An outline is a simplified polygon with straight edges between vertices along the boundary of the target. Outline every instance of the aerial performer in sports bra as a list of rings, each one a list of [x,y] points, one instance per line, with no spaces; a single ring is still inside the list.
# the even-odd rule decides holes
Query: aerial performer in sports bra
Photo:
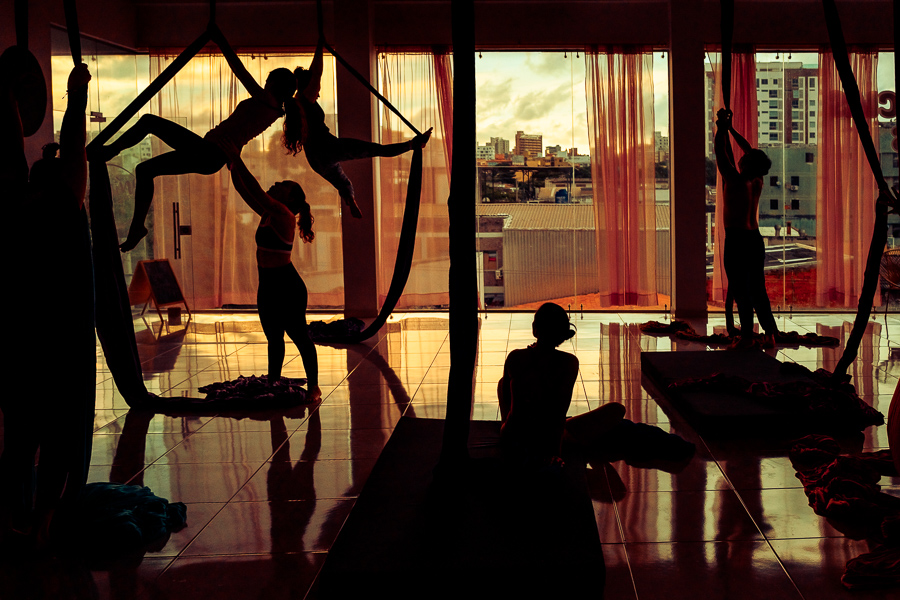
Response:
[[[764,178],[771,166],[771,161],[763,151],[752,147],[746,139],[733,129],[731,110],[720,109],[717,114],[715,145],[718,169],[723,179],[725,241],[724,246],[724,264],[729,286],[737,303],[741,327],[741,337],[735,347],[753,347],[753,315],[755,310],[761,326],[765,332],[763,347],[774,347],[777,327],[765,286],[764,271],[765,246],[759,230],[758,217],[758,206]],[[728,134],[732,134],[744,153],[736,167]]]
[[[325,123],[325,113],[317,101],[320,94],[323,69],[323,52],[325,40],[320,36],[314,57],[308,70],[298,66],[293,72],[298,83],[296,98],[305,115],[306,129],[302,144],[311,168],[335,187],[338,191],[342,200],[355,218],[361,218],[362,214],[355,200],[353,185],[339,164],[343,161],[376,157],[394,157],[416,148],[424,148],[432,134],[432,128],[406,142],[386,145],[350,138],[339,138],[333,135]]]
[[[285,353],[284,333],[286,333],[298,348],[307,378],[307,401],[314,402],[321,398],[321,391],[318,385],[318,368],[316,348],[310,337],[306,321],[306,311],[308,300],[307,287],[291,262],[291,253],[297,229],[303,242],[311,243],[315,236],[312,230],[313,218],[304,191],[298,183],[291,181],[276,182],[265,192],[238,156],[234,156],[232,168],[232,179],[236,189],[245,201],[262,218],[255,234],[259,280],[257,301],[259,316],[268,344],[268,381],[274,381],[281,377]]]
[[[98,150],[99,156],[108,161],[124,150],[137,144],[150,133],[170,146],[173,150],[142,162],[136,168],[135,210],[127,238],[120,247],[123,252],[131,251],[147,234],[145,222],[154,195],[154,180],[157,176],[193,173],[208,175],[216,173],[229,162],[228,155],[239,155],[244,145],[267,129],[280,117],[285,116],[283,145],[294,154],[300,151],[302,140],[302,115],[291,98],[296,89],[296,80],[289,69],[279,68],[269,72],[264,88],[259,86],[224,39],[218,27],[211,24],[213,40],[217,42],[233,72],[252,97],[239,103],[232,114],[202,137],[175,123],[154,115],[147,114],[115,141]]]

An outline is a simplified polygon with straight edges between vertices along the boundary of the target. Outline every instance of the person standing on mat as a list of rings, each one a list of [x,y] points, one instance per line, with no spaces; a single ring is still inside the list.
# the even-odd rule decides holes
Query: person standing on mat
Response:
[[[294,181],[282,181],[274,184],[265,192],[238,156],[234,156],[232,179],[236,189],[245,201],[262,218],[255,234],[259,280],[257,300],[259,316],[268,344],[268,381],[273,382],[280,378],[285,354],[284,334],[288,335],[299,351],[307,379],[307,401],[314,402],[321,398],[321,391],[318,385],[318,366],[316,348],[310,337],[306,320],[308,297],[307,289],[291,260],[292,247],[297,229],[303,242],[311,243],[316,235],[312,232],[313,218],[302,187]]]
[[[753,346],[753,315],[755,310],[764,332],[763,347],[774,347],[777,328],[766,289],[764,275],[765,245],[759,230],[758,217],[759,201],[764,178],[771,166],[771,161],[763,151],[752,147],[746,139],[734,130],[732,123],[733,112],[721,108],[717,114],[715,148],[718,168],[723,180],[723,207],[725,234],[724,251],[724,265],[729,287],[737,304],[741,330],[741,335],[734,347],[744,348]],[[733,136],[744,154],[736,166],[728,134]]]
[[[263,87],[259,86],[227,43],[216,26],[211,24],[213,39],[218,43],[229,65],[251,96],[237,105],[233,113],[202,137],[176,123],[152,114],[143,115],[137,123],[109,145],[93,151],[95,156],[107,161],[126,149],[134,146],[151,133],[174,149],[139,163],[135,169],[135,210],[126,241],[119,246],[123,252],[131,251],[148,233],[145,222],[154,194],[154,179],[159,176],[194,173],[208,175],[218,172],[223,166],[230,165],[229,155],[239,156],[242,149],[248,142],[262,133],[280,117],[285,117],[283,144],[288,151],[297,154],[302,148],[302,116],[291,98],[296,89],[296,80],[289,69],[277,68],[270,72]]]
[[[579,370],[579,361],[574,355],[557,349],[559,345],[573,337],[576,333],[565,310],[555,303],[545,303],[535,313],[532,328],[536,341],[524,349],[512,350],[505,361],[503,375],[497,386],[501,417],[501,447],[505,460],[513,467],[526,470],[556,469],[562,466],[562,441],[568,422],[566,415],[570,405]],[[623,420],[625,409],[622,404],[611,402],[591,411],[590,436],[601,436]]]
[[[361,218],[362,214],[356,202],[352,183],[339,164],[343,161],[376,157],[394,157],[417,148],[424,148],[433,132],[431,128],[407,142],[384,145],[351,138],[339,138],[333,135],[325,123],[325,113],[317,101],[319,97],[324,64],[323,53],[325,39],[320,36],[315,54],[309,68],[297,67],[294,71],[298,86],[295,97],[305,116],[306,130],[303,145],[310,167],[337,189],[343,202],[349,209],[353,217]]]

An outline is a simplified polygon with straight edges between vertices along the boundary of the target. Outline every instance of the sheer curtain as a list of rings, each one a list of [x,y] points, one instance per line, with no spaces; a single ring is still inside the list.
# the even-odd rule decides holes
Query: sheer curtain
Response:
[[[874,224],[874,202],[877,195],[876,185],[854,125],[830,50],[819,53],[819,96],[816,224],[817,242],[816,298],[818,306],[856,306],[863,280],[863,273]],[[877,136],[877,95],[876,75],[877,53],[872,51],[850,52],[850,63],[858,84],[863,110],[872,132]]]
[[[257,274],[254,235],[259,219],[234,190],[228,169],[223,169],[215,175],[184,175],[157,178],[152,215],[153,223],[152,234],[155,258],[169,257],[192,308],[213,308],[228,304],[251,305],[256,303]],[[282,123],[281,119],[243,148],[242,159],[265,188],[277,181],[288,179],[297,181],[304,187],[315,219],[316,240],[310,245],[295,239],[292,260],[309,288],[309,307],[338,308],[343,305],[343,286],[339,195],[331,186],[309,168],[305,155],[289,156],[281,145]],[[152,113],[176,122],[201,135],[230,115],[237,103],[249,96],[219,54],[196,56],[152,101],[148,107]],[[241,59],[258,82],[264,82],[269,71],[279,67],[293,68],[298,65],[308,65],[312,55],[271,56],[241,55]],[[333,61],[327,59],[320,101],[328,124],[333,130],[335,107]],[[161,141],[151,136],[131,153],[134,163],[169,150]],[[178,202],[181,226],[190,225],[191,234],[181,236],[182,257],[175,258],[173,205]],[[172,62],[174,56],[151,56],[151,80]]]
[[[755,55],[752,51],[732,52],[731,101],[731,107],[734,114],[733,123],[735,129],[756,148],[758,141],[758,116]],[[727,290],[727,278],[724,267],[724,198],[722,177],[717,168],[716,191],[714,252],[714,264],[712,288],[710,300],[716,302],[724,302]],[[722,83],[722,75],[721,54],[719,54],[719,63],[714,66],[714,111],[724,106]],[[736,164],[744,154],[732,136],[731,144]],[[713,119],[717,117],[714,112]]]
[[[426,308],[448,305],[449,233],[448,207],[452,120],[452,74],[450,56],[446,51],[427,49],[385,51],[378,55],[382,94],[421,131],[434,127],[434,132],[423,156],[423,184],[414,258],[408,284],[396,308]],[[380,212],[379,296],[382,301],[387,292],[393,271],[406,196],[411,152],[396,158],[380,158]],[[381,118],[381,143],[388,144],[408,140],[413,135],[395,114],[384,107]]]
[[[652,77],[652,53],[639,49],[605,48],[589,47],[585,51],[587,106],[597,250],[600,300],[602,306],[657,305],[656,270],[656,229],[653,84]]]

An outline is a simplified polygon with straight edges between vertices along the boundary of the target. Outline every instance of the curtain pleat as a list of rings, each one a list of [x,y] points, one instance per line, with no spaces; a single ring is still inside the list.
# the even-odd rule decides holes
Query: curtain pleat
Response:
[[[452,123],[452,69],[448,54],[429,51],[413,52],[388,51],[379,55],[382,94],[421,131],[434,127],[434,133],[423,154],[423,176],[420,213],[418,222],[415,252],[411,271],[405,291],[397,305],[396,309],[446,306],[449,302],[448,284],[449,254],[449,221],[447,203],[449,192],[449,172]],[[396,257],[412,152],[397,157],[379,159],[380,191],[379,298],[383,301],[389,287]],[[408,140],[414,134],[391,112],[384,107],[381,122],[381,143],[390,144]]]
[[[600,300],[602,306],[658,305],[656,277],[656,229],[653,85],[652,78],[652,53],[633,49],[592,47],[585,51],[587,106],[592,178]]]
[[[866,259],[874,225],[874,202],[877,195],[876,185],[853,122],[830,50],[819,53],[819,84],[816,228],[817,242],[816,301],[819,306],[836,306],[851,307],[857,304],[862,285]],[[864,113],[871,131],[878,133],[876,72],[877,52],[850,52],[850,63],[858,84]]]

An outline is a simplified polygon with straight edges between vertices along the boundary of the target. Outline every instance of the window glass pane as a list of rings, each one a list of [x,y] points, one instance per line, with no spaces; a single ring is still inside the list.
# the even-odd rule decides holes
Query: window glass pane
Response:
[[[533,308],[548,300],[575,309],[600,308],[594,208],[594,185],[589,144],[586,108],[585,57],[582,52],[480,52],[476,59],[477,219],[479,285],[486,308]],[[654,92],[657,256],[656,267],[659,305],[670,305],[668,137],[668,68],[658,54],[653,59],[652,83]]]
[[[140,259],[169,258],[191,309],[255,305],[257,282],[254,233],[260,219],[235,192],[227,168],[213,175],[183,175],[157,178],[147,226],[149,233],[133,251],[121,255],[128,278]],[[243,148],[242,159],[265,187],[279,180],[296,180],[303,186],[315,219],[316,242],[309,244],[294,240],[293,260],[309,288],[309,308],[343,306],[343,285],[339,197],[333,187],[310,170],[304,154],[292,157],[281,147],[282,118]],[[202,54],[193,58],[119,133],[134,125],[141,114],[156,114],[201,136],[230,115],[237,103],[249,96],[233,75],[221,54]],[[84,56],[93,76],[89,89],[89,141],[110,123],[175,57],[136,55],[89,40],[83,40]],[[116,221],[120,239],[126,237],[133,211],[136,164],[172,150],[155,136],[149,136],[108,162]],[[58,131],[65,102],[55,100],[63,97],[71,61],[64,32],[57,32],[52,67],[54,94],[54,126]],[[254,55],[240,57],[254,78],[262,84],[271,70],[309,64],[312,55]],[[319,102],[326,114],[326,123],[335,131],[334,59],[327,58]]]

